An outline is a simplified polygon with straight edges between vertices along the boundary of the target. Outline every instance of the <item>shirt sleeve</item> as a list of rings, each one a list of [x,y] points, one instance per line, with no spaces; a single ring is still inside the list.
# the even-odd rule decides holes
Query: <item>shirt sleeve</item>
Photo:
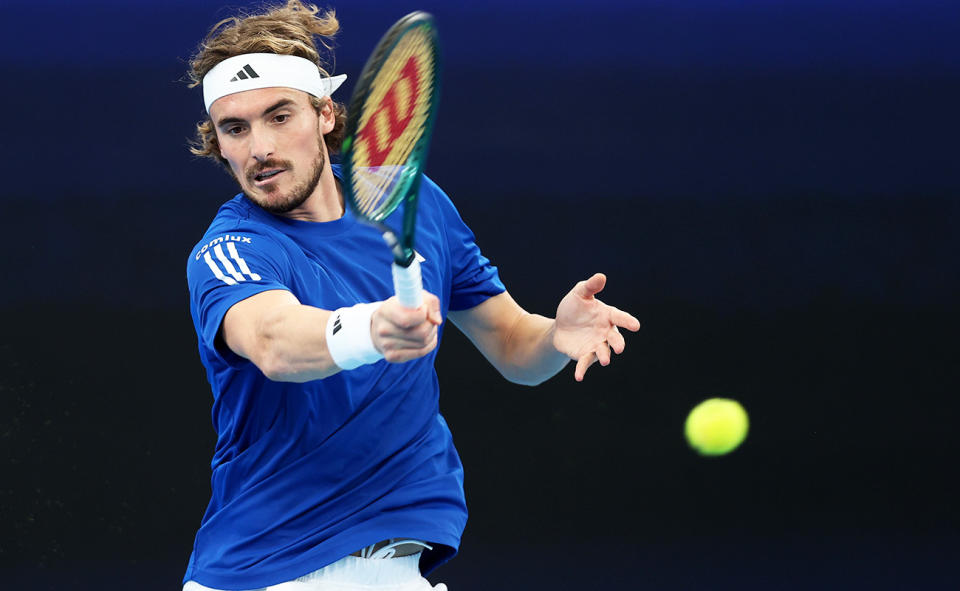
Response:
[[[437,206],[441,213],[451,259],[452,281],[449,310],[465,310],[480,304],[488,298],[506,291],[496,267],[481,252],[476,242],[474,234],[463,220],[450,199],[436,184],[425,178],[424,182],[434,191],[438,202]]]
[[[201,347],[230,365],[235,366],[244,360],[229,349],[220,336],[220,328],[226,313],[233,305],[258,293],[270,290],[289,290],[289,256],[275,239],[264,234],[242,230],[208,234],[193,250],[187,262],[187,278],[190,294],[191,310]]]

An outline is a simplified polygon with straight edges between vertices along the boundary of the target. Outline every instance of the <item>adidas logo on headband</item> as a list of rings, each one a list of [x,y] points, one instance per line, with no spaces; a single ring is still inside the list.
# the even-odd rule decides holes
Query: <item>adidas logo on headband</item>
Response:
[[[259,78],[259,74],[248,64],[244,66],[242,70],[238,71],[234,77],[230,79],[230,82],[234,82],[240,80],[245,80],[249,78]]]

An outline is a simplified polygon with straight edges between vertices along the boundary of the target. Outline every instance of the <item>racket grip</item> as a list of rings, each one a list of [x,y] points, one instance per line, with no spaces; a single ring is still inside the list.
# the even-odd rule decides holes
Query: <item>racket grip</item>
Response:
[[[392,270],[395,292],[401,305],[407,308],[419,308],[423,301],[422,291],[423,292],[421,272],[419,260],[415,258],[411,264],[407,267],[403,267],[395,263],[392,264]]]

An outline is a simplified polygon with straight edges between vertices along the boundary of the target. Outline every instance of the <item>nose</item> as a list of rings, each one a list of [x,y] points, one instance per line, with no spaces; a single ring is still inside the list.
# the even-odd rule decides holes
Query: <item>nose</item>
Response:
[[[251,140],[250,144],[251,156],[259,162],[263,162],[269,159],[275,151],[275,142],[272,134],[268,130],[261,129],[255,131],[251,129]]]

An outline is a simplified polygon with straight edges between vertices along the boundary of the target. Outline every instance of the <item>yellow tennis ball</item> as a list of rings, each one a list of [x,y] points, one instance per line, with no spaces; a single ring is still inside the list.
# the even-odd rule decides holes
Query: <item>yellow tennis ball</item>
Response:
[[[738,401],[722,398],[712,398],[699,403],[689,414],[685,423],[685,435],[689,445],[702,455],[711,456],[723,455],[732,451],[740,445],[747,435],[749,424],[748,415]]]

